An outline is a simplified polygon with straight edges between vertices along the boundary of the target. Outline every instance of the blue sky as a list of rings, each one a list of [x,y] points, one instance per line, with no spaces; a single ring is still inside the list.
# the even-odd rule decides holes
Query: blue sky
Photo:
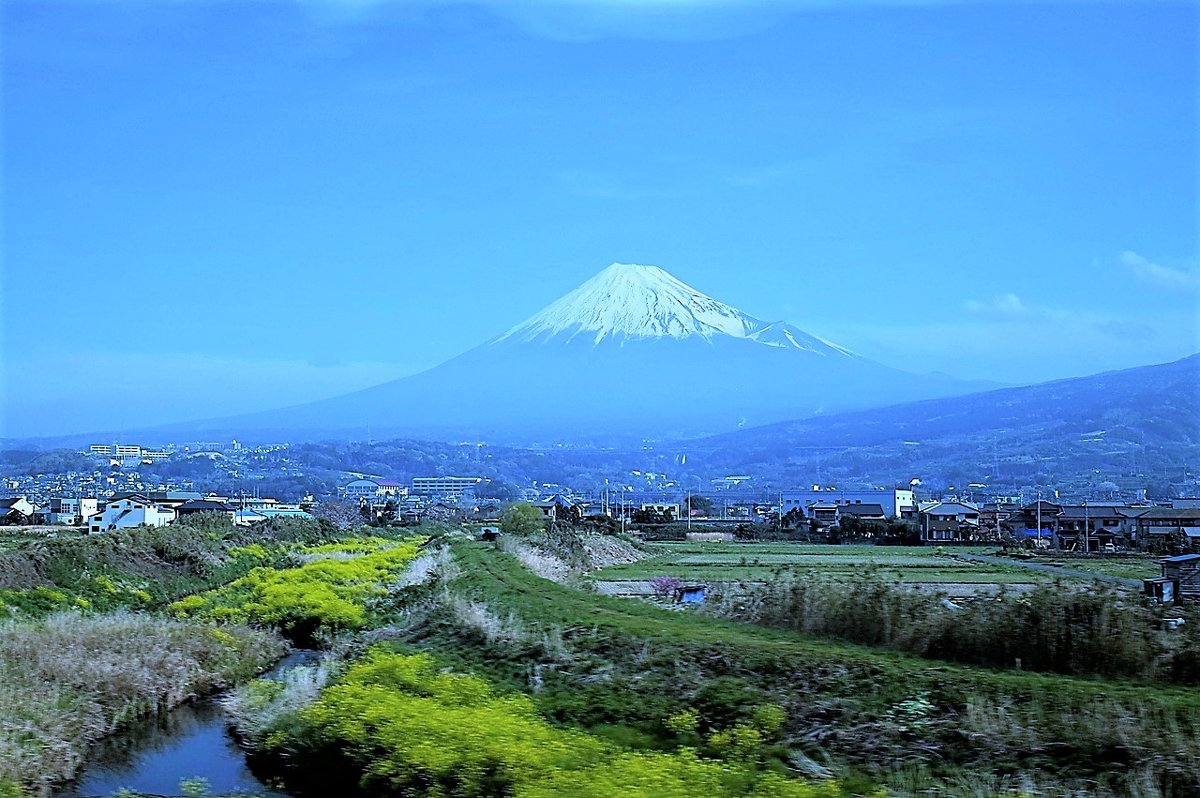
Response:
[[[566,0],[534,2],[198,2],[8,0],[3,13],[3,436],[110,429],[278,406],[344,392],[429,367],[505,330],[613,261],[650,263],[757,317],[782,319],[901,368],[1021,383],[1173,359],[1197,351],[1197,29],[1200,6],[1189,3],[864,3]]]

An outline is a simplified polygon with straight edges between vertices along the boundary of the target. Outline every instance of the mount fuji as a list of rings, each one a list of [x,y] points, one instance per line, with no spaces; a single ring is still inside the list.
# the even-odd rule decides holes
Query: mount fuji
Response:
[[[984,387],[938,375],[917,375],[890,368],[784,322],[761,320],[704,294],[657,267],[614,263],[530,318],[492,340],[424,372],[342,396],[275,411],[161,428],[155,432],[227,434],[246,439],[313,439],[369,433],[373,437],[421,435],[455,439],[470,437],[500,441],[603,440],[686,437],[832,412],[963,393]]]

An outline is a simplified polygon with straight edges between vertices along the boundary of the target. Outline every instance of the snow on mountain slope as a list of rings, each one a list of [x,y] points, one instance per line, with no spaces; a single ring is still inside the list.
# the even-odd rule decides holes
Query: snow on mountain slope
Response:
[[[767,323],[713,298],[682,282],[661,268],[645,265],[613,263],[595,276],[498,338],[492,343],[539,341],[561,336],[569,341],[580,335],[598,345],[606,339],[622,343],[629,339],[698,337],[709,340],[719,336],[750,340],[761,344],[825,354],[854,356],[847,350],[782,322]]]

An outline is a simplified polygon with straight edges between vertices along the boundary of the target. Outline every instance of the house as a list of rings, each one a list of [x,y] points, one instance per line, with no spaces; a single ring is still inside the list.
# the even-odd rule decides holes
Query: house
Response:
[[[98,500],[94,498],[83,498],[64,497],[53,498],[38,512],[45,524],[59,524],[70,525],[81,524],[88,518],[98,512]]]
[[[1117,543],[1123,541],[1125,525],[1127,517],[1118,510],[1124,509],[1123,505],[1105,504],[1085,502],[1079,505],[1063,505],[1056,519],[1059,545],[1067,549],[1077,549],[1085,552],[1109,549]]]
[[[1062,505],[1044,500],[1039,500],[1017,510],[1010,518],[1010,522],[1016,529],[1018,535],[1023,535],[1028,538],[1047,539],[1056,540],[1058,528],[1057,518],[1062,509]]]
[[[224,502],[208,499],[194,499],[183,503],[174,509],[179,518],[204,513],[212,513],[219,514],[227,518],[232,519],[235,513],[235,508]]]
[[[851,518],[861,521],[883,521],[887,518],[883,506],[877,503],[856,503],[837,506],[837,513],[839,520],[846,518]]]
[[[1156,540],[1160,541],[1178,536],[1186,549],[1200,549],[1200,508],[1152,507],[1143,510],[1132,519],[1136,524],[1136,537],[1140,545],[1146,545]]]
[[[938,543],[967,541],[976,538],[980,525],[980,512],[978,508],[968,503],[955,501],[943,501],[929,504],[920,510],[919,521],[922,541]]]
[[[425,508],[424,517],[430,520],[437,521],[449,521],[457,519],[462,516],[462,511],[458,508],[444,502],[437,501]]]
[[[30,523],[33,519],[35,509],[34,505],[23,497],[12,497],[0,499],[0,524],[9,525],[20,525]]]
[[[1186,598],[1200,599],[1200,554],[1186,554],[1167,558],[1160,562],[1163,580],[1171,580],[1176,583],[1179,596]]]
[[[532,504],[542,510],[543,514],[551,520],[557,520],[578,521],[583,515],[579,503],[561,494],[556,494],[548,498],[532,502]]]
[[[122,498],[109,501],[103,511],[89,518],[89,533],[98,533],[118,529],[134,527],[142,525],[151,526],[164,526],[174,520],[176,516],[175,509],[160,506],[142,494],[134,494]]]
[[[826,525],[832,525],[837,522],[839,515],[839,505],[831,501],[817,501],[803,507],[802,512],[806,518],[819,524]]]

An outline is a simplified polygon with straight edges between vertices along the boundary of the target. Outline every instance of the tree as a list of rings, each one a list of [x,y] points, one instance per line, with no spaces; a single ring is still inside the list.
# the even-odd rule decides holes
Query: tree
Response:
[[[715,509],[715,504],[711,499],[697,494],[691,494],[688,498],[688,504],[693,515],[698,515],[704,517],[711,517]]]
[[[360,526],[364,521],[358,505],[350,502],[329,501],[318,504],[310,512],[315,518],[329,520],[340,529],[351,529]]]
[[[540,508],[528,503],[520,502],[509,505],[501,515],[501,529],[505,534],[520,535],[525,535],[544,530],[545,526],[545,517]]]

